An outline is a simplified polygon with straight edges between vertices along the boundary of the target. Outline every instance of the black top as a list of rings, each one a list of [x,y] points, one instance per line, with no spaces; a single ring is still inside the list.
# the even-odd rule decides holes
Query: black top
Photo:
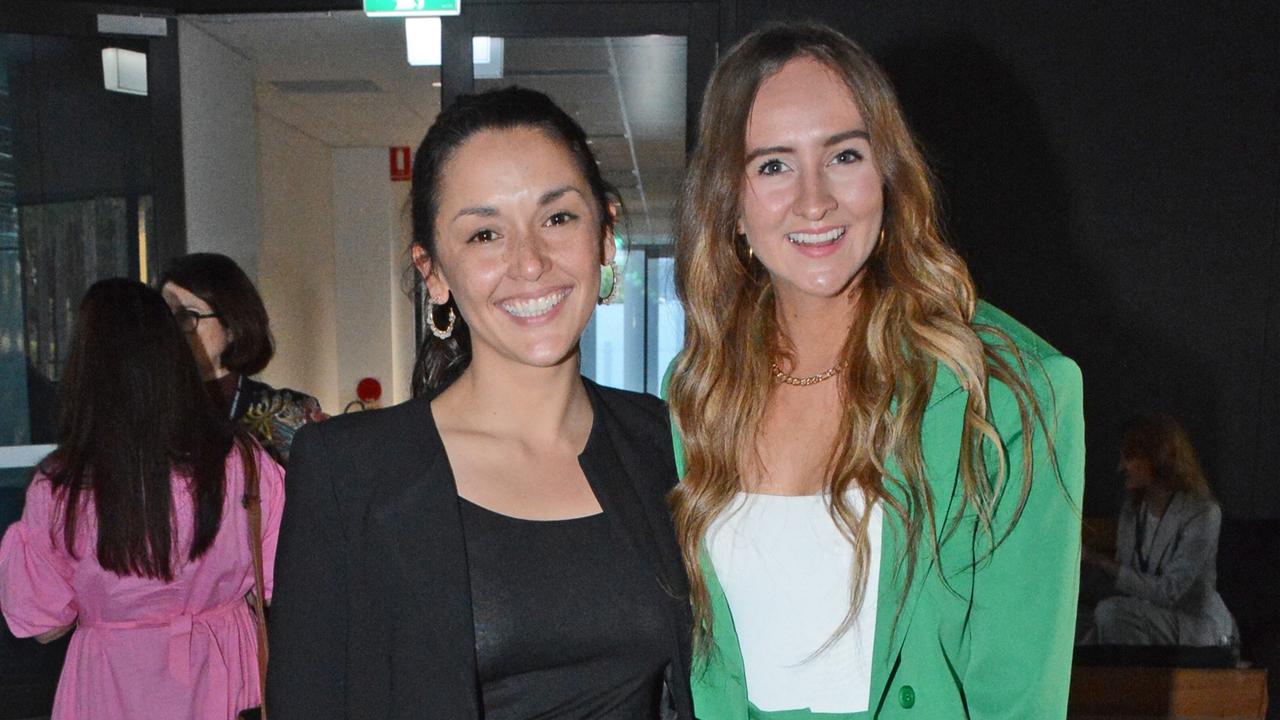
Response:
[[[484,720],[627,718],[650,720],[657,717],[663,670],[671,658],[665,606],[655,578],[645,574],[633,554],[618,545],[603,513],[570,520],[536,521],[513,518],[462,500],[462,516],[471,583],[478,671]]]
[[[297,436],[286,480],[288,493],[276,556],[267,695],[272,720],[420,720],[427,718],[478,720],[482,716],[470,576],[457,489],[426,396],[390,408],[346,415],[304,426]],[[692,620],[685,576],[665,497],[676,481],[669,416],[658,398],[601,387],[584,379],[594,414],[593,433],[600,433],[600,453],[584,453],[579,459],[615,543],[636,558],[644,576],[660,578],[666,641],[661,718],[693,719],[689,682]]]

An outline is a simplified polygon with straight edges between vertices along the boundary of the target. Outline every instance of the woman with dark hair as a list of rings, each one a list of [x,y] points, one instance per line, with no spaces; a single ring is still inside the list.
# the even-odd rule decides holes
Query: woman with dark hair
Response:
[[[598,386],[580,376],[578,343],[597,302],[608,298],[613,283],[615,195],[601,175],[581,128],[546,96],[529,90],[512,88],[460,98],[440,114],[416,152],[412,190],[413,262],[425,281],[427,327],[415,374],[416,398],[396,407],[334,419],[299,433],[290,474],[292,493],[282,532],[268,690],[274,720],[337,718],[555,719],[693,717],[688,686],[689,614],[685,581],[664,499],[676,479],[667,413],[657,398]]]
[[[1149,645],[1231,646],[1238,640],[1234,619],[1216,589],[1216,561],[1222,512],[1213,496],[1186,431],[1174,417],[1164,414],[1147,414],[1131,419],[1123,430],[1119,468],[1125,479],[1127,498],[1118,520],[1115,559],[1085,549],[1083,559],[1113,577],[1118,595],[1101,600],[1095,609],[1093,629],[1086,642],[1102,644]]]
[[[1009,316],[978,300],[967,266],[943,239],[929,173],[885,75],[867,52],[839,32],[813,23],[788,23],[754,30],[722,58],[705,93],[698,138],[676,218],[676,284],[686,310],[685,348],[674,363],[668,386],[684,476],[671,501],[690,582],[696,623],[695,710],[701,720],[761,718],[1061,718],[1065,716],[1078,576],[1083,455],[1081,381],[1077,365]]]
[[[249,377],[264,370],[275,353],[267,312],[258,292],[243,270],[228,256],[212,253],[195,253],[177,258],[160,277],[161,292],[185,333],[208,389],[216,404],[226,416],[245,425],[259,442],[282,464],[287,464],[294,434],[303,424],[327,418],[315,397],[287,388],[277,389]]]
[[[80,305],[59,398],[59,442],[56,450],[41,463],[29,488],[23,515],[6,533],[0,547],[0,607],[13,634],[49,641],[75,627],[55,699],[53,719],[229,718],[260,701],[255,622],[245,598],[255,585],[245,500],[247,473],[256,473],[260,490],[265,590],[270,595],[275,542],[284,498],[281,470],[250,437],[239,434],[214,410],[183,336],[160,294],[136,281],[113,278],[93,284]]]

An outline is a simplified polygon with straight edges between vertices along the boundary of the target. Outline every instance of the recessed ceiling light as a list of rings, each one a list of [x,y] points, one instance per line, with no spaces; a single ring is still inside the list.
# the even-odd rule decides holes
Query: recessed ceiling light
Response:
[[[440,81],[434,81],[431,83],[431,87],[438,88],[442,87],[442,82]]]
[[[405,19],[406,42],[408,54],[408,61],[411,66],[439,66],[441,62],[441,22],[439,17],[411,17]]]

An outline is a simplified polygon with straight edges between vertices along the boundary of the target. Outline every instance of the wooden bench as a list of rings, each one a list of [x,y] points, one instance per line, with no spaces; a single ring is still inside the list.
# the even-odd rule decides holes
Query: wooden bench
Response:
[[[1069,720],[1130,720],[1158,718],[1192,720],[1232,718],[1238,720],[1264,720],[1267,708],[1267,671],[1259,669],[1209,669],[1122,667],[1075,667],[1073,671],[1068,709]]]

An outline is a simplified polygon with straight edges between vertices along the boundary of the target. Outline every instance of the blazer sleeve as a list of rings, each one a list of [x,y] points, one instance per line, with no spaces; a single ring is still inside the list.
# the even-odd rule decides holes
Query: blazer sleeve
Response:
[[[349,612],[346,542],[328,455],[316,427],[305,427],[298,435],[293,446],[292,461],[286,476],[287,501],[285,505],[276,554],[274,593],[269,625],[270,659],[268,669],[267,698],[271,716],[276,720],[316,720],[346,717],[346,679]]]
[[[685,472],[685,462],[683,442],[673,409],[669,414],[669,422],[673,443],[673,453],[678,481],[684,478]],[[670,362],[664,374],[660,387],[660,398],[665,402],[669,402],[670,383],[680,356],[676,355]]]
[[[1020,518],[1013,523],[1020,492],[1024,457],[1023,432],[1017,405],[1007,387],[992,388],[993,416],[1004,445],[1009,476],[995,512],[995,540],[1008,533],[991,552],[980,553],[974,579],[970,651],[963,686],[971,720],[1006,718],[1065,718],[1069,686],[1079,579],[1081,528],[1079,509],[1084,477],[1084,449],[1082,383],[1079,369],[1071,359],[1056,355],[1028,365],[1030,383],[1040,405],[1049,436],[1033,420],[1032,455],[1033,482]]]
[[[1217,504],[1211,503],[1195,507],[1194,513],[1179,530],[1175,546],[1161,568],[1161,574],[1145,573],[1128,565],[1120,567],[1115,586],[1119,592],[1148,601],[1164,608],[1174,608],[1195,584],[1207,565],[1216,559],[1221,521],[1221,510]]]

